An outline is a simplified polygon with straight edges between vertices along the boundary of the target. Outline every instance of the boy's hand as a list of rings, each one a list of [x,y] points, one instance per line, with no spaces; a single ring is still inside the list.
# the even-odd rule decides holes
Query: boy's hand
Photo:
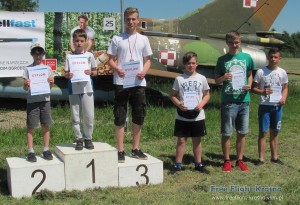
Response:
[[[230,73],[225,73],[223,77],[224,79],[224,81],[231,80],[232,78],[232,74]]]
[[[64,76],[69,79],[71,79],[73,77],[73,73],[69,72],[65,72],[65,75]]]
[[[24,79],[24,83],[25,87],[29,88],[30,86],[30,79]]]
[[[249,85],[245,85],[244,87],[243,85],[243,90],[250,91],[251,90],[251,86]]]
[[[187,111],[189,109],[182,103],[180,103],[178,107],[179,107],[179,109],[183,111]]]
[[[125,76],[125,72],[121,69],[116,69],[117,73],[118,73],[119,77],[124,77]]]
[[[137,74],[138,79],[140,80],[144,79],[146,74],[143,72],[141,72]]]
[[[55,77],[52,76],[48,77],[48,80],[49,84],[53,85],[54,83],[54,78]]]
[[[89,69],[88,69],[83,72],[87,75],[91,75],[92,71]]]
[[[266,96],[267,96],[271,94],[272,93],[273,93],[272,89],[270,88],[265,88],[263,93],[265,97]]]

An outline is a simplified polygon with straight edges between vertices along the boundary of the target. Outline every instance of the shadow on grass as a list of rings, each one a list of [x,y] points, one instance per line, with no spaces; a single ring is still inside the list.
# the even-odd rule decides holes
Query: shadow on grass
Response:
[[[223,161],[224,159],[223,154],[209,153],[205,153],[205,156],[212,159],[216,159],[214,160],[209,160],[205,162],[210,162],[205,164],[208,164],[206,165],[217,166],[215,167],[219,166],[219,167],[223,165]],[[253,159],[246,156],[244,156],[243,159],[244,162],[249,162],[255,164],[256,160],[257,159]],[[235,161],[237,160],[236,155],[230,155],[230,157],[231,161]],[[221,159],[221,163],[220,161]]]
[[[6,169],[2,169],[1,167],[0,172],[0,194],[3,195],[10,195],[9,191],[8,190],[7,176],[7,172]]]

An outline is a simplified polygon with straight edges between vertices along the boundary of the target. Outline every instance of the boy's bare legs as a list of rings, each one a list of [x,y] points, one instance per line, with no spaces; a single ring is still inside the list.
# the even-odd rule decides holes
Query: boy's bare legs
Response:
[[[183,137],[177,137],[176,153],[176,157],[175,162],[177,163],[179,163],[177,162],[182,163],[183,156],[185,152],[185,150],[187,138]]]
[[[27,142],[28,150],[33,150],[33,138],[34,128],[27,128],[27,134],[26,132]]]
[[[222,136],[221,142],[222,146],[223,156],[224,156],[224,160],[230,160],[230,137],[228,136]]]
[[[275,159],[275,161],[278,157],[277,149],[278,147],[278,132],[271,129],[270,130],[270,141],[271,155],[272,159]]]
[[[202,149],[201,138],[199,137],[192,137],[193,151],[194,156],[195,160],[195,163],[198,163],[202,161],[201,157],[202,153]]]
[[[47,148],[45,149],[49,148],[50,135],[49,126],[47,125],[42,125],[43,134],[44,148]]]
[[[246,142],[246,134],[243,134],[237,133],[236,146],[237,159],[236,166],[238,166],[242,171],[246,171],[249,170],[249,169],[245,163],[243,162],[243,158]]]
[[[262,163],[263,162],[265,158],[266,144],[266,137],[268,133],[266,132],[261,132],[259,133],[258,142],[258,147],[259,159]]]
[[[140,141],[142,126],[137,124],[133,123],[132,128],[132,133],[133,143],[132,141],[133,145],[133,150],[138,149],[139,149]]]
[[[125,129],[124,125],[122,126],[115,126],[115,131],[117,144],[117,148],[119,152],[124,151],[124,139]]]
[[[246,142],[246,138],[244,137],[247,135],[243,134],[237,133],[236,146],[237,159],[239,160],[243,160],[243,156]]]
[[[33,147],[33,138],[34,128],[27,128],[27,132],[26,134],[27,140],[28,152],[27,157],[27,161],[34,162],[38,161],[37,160]]]

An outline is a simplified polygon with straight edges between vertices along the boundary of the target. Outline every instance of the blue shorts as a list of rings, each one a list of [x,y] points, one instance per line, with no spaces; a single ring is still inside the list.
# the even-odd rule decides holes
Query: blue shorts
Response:
[[[281,106],[280,106],[261,105],[260,104],[258,111],[259,127],[259,131],[262,132],[266,132],[270,129],[269,128],[275,131],[279,132],[281,128],[281,124],[283,107]]]
[[[247,134],[249,131],[249,112],[250,108],[249,106],[249,102],[243,102],[241,103],[222,103],[221,108],[221,132],[222,136],[224,136],[228,137],[232,135],[233,131],[234,127],[235,128],[237,133],[242,134]]]

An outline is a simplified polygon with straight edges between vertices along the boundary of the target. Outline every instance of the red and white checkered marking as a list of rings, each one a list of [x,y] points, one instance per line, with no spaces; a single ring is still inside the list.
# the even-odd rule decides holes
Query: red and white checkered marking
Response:
[[[159,62],[163,64],[164,65],[168,66],[175,67],[177,63],[176,58],[176,51],[160,50]]]

